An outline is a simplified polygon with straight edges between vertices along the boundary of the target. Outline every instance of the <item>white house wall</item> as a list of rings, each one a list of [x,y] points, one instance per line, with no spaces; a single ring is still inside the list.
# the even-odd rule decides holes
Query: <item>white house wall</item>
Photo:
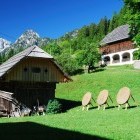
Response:
[[[119,65],[132,64],[134,63],[133,57],[133,53],[137,50],[139,49],[137,47],[136,49],[132,49],[124,51],[113,53],[105,55],[102,55],[102,64],[106,63],[104,60],[106,57],[110,58],[110,61],[107,62],[108,67],[109,66],[115,66]],[[123,55],[125,54],[128,54],[130,57],[126,59],[123,59]],[[113,60],[114,56],[117,56],[115,57],[120,59],[118,60],[113,61],[114,59]]]

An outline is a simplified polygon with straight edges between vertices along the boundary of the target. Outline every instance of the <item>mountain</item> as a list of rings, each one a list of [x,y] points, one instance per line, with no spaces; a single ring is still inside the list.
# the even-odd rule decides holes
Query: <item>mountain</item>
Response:
[[[46,46],[46,45],[54,40],[55,39],[45,38],[40,38],[39,43],[38,41],[38,46],[43,47],[41,46]]]
[[[14,43],[9,43],[11,42],[4,39],[0,38],[0,63],[2,63],[9,58],[15,54],[23,50],[28,47],[35,45],[39,46],[40,47],[45,46],[51,41],[53,40],[49,38],[41,38],[39,35],[39,34],[32,30],[28,30],[24,32]]]
[[[71,39],[69,40],[76,38],[77,38],[78,32],[80,30],[76,29],[70,32],[65,33],[64,35],[59,38],[57,38],[61,40],[62,38],[62,40],[67,39]]]
[[[10,42],[4,39],[0,38],[0,52],[7,52],[11,49],[5,49],[10,47],[16,51],[20,50],[20,49],[22,50],[28,47],[35,45],[42,47],[42,46],[46,46],[48,43],[53,41],[54,40],[56,39],[45,38],[41,38],[38,33],[37,33],[34,31],[30,29],[30,30],[25,31],[14,43],[10,43]],[[74,30],[74,31],[66,33],[63,37],[62,35],[62,38],[67,38],[71,39],[76,38],[78,31],[79,30]]]
[[[24,48],[29,47],[33,45],[38,45],[39,39],[40,41],[40,36],[35,32],[32,30],[28,30],[26,31],[17,39],[13,45],[15,47],[23,47]]]
[[[5,40],[7,39],[0,38],[0,54],[2,52],[11,46],[11,45],[10,41]]]
[[[21,46],[22,49],[35,45],[40,46],[40,47],[45,45],[48,44],[51,39],[47,38],[41,38],[39,35],[39,34],[32,30],[28,30],[24,32],[15,42],[12,46],[15,48],[20,48]]]

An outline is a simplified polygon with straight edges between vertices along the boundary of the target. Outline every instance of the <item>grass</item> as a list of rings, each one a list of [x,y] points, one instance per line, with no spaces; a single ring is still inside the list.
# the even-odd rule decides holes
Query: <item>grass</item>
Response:
[[[105,89],[109,90],[109,93],[113,99],[114,103],[109,102],[110,106],[116,105],[116,95],[118,91],[121,87],[126,86],[130,88],[132,92],[133,96],[138,103],[140,102],[140,70],[135,70],[130,66],[124,66],[120,67],[107,67],[105,70],[88,74],[77,75],[72,77],[73,82],[61,84],[57,85],[56,93],[56,97],[60,99],[65,103],[66,103],[69,108],[67,112],[55,115],[37,116],[32,117],[16,118],[9,118],[11,119],[3,118],[0,119],[0,137],[7,139],[11,138],[16,139],[49,139],[65,139],[63,140],[69,139],[73,140],[78,139],[88,140],[93,139],[104,139],[129,140],[133,139],[135,140],[140,139],[140,124],[139,126],[140,118],[140,107],[136,107],[134,102],[130,98],[130,103],[132,107],[126,111],[122,108],[119,112],[116,108],[111,108],[104,110],[106,111],[100,110],[98,111],[96,108],[97,105],[93,102],[94,107],[91,107],[89,111],[81,111],[81,100],[84,94],[88,91],[92,92],[93,97],[96,101],[98,95],[101,90]]]
[[[56,95],[59,98],[68,99],[76,101],[81,101],[82,98],[84,94],[88,91],[92,92],[94,98],[96,99],[98,95],[101,90],[105,89],[109,90],[109,92],[115,103],[116,97],[116,95],[120,88],[126,86],[130,88],[132,92],[132,94],[135,98],[139,98],[140,94],[140,86],[139,88],[140,80],[139,82],[140,76],[140,72],[139,70],[135,70],[130,66],[125,65],[127,66],[115,67],[110,67],[106,68],[106,70],[93,73],[89,74],[78,75],[71,78],[74,80],[74,81],[70,83],[60,84],[57,86]]]

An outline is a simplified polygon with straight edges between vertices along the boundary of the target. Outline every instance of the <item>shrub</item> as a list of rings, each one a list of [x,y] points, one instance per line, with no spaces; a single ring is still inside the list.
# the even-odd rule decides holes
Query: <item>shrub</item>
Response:
[[[134,60],[140,60],[140,50],[138,50],[133,53],[134,57]]]
[[[62,112],[62,104],[56,99],[52,99],[54,100],[49,100],[49,101],[46,107],[46,113],[50,114],[54,114]]]

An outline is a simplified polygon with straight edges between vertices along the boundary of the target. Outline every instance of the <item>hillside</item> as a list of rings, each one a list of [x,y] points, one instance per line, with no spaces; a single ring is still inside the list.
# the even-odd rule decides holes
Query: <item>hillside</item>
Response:
[[[59,98],[68,99],[76,101],[81,101],[82,98],[84,94],[88,91],[92,92],[94,100],[95,99],[96,99],[100,91],[105,89],[109,90],[109,94],[110,94],[114,102],[116,101],[116,95],[120,88],[126,86],[130,88],[135,98],[137,98],[138,102],[140,102],[139,92],[140,90],[139,83],[140,75],[140,71],[138,70],[132,69],[134,68],[130,65],[124,65],[126,66],[110,67],[106,67],[105,69],[101,69],[96,72],[94,72],[90,74],[85,74],[73,76],[72,79],[75,81],[68,83],[64,84],[60,84],[57,86],[56,95]]]

